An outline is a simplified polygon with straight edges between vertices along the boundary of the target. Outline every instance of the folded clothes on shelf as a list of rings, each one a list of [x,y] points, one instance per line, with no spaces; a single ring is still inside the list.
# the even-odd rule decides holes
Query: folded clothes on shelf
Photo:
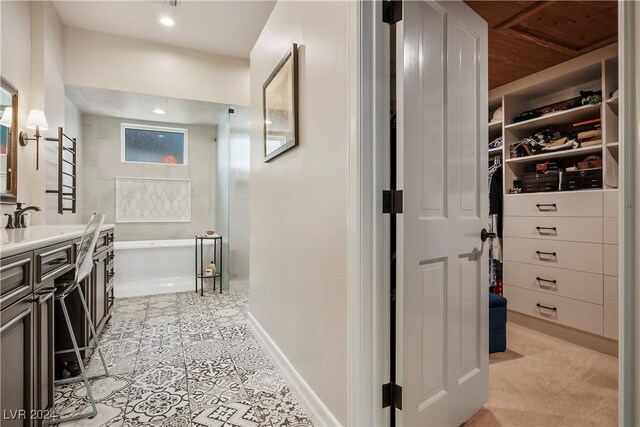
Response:
[[[511,157],[523,157],[537,154],[545,152],[550,152],[576,148],[579,148],[579,143],[571,137],[566,135],[552,127],[550,127],[540,131],[532,136],[520,140],[514,143],[510,147]]]
[[[591,140],[595,138],[600,138],[602,133],[600,129],[594,129],[592,130],[580,132],[577,135],[577,139],[580,141],[584,141]]]
[[[549,143],[541,143],[540,145],[542,146],[541,151],[546,152],[557,151],[569,149],[578,148],[579,144],[575,140],[563,137]]]
[[[602,143],[601,119],[597,118],[573,124],[573,130],[570,135],[576,140],[577,140],[581,147],[601,145]]]
[[[582,147],[597,146],[602,144],[602,140],[600,139],[591,139],[593,140],[585,141],[579,141],[580,146]]]

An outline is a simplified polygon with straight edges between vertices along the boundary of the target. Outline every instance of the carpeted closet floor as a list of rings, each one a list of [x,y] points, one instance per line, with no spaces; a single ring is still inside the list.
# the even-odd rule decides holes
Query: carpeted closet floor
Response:
[[[466,427],[509,426],[617,426],[618,359],[614,357],[555,338],[509,322],[508,327],[507,352],[490,355],[490,393],[489,400],[485,407],[467,423]]]

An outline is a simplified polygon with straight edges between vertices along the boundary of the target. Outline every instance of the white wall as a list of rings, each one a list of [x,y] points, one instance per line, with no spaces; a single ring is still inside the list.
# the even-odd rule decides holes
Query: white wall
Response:
[[[27,117],[30,108],[31,54],[31,2],[10,2],[2,1],[0,5],[0,74],[17,88],[19,92],[19,113],[18,117],[20,129],[25,129]],[[34,169],[35,153],[35,144],[30,144],[27,148],[18,146],[18,189],[19,201],[29,201],[30,183],[28,172]],[[3,205],[2,212],[11,212],[15,207]]]
[[[116,90],[145,94],[205,101],[227,104],[249,105],[249,65],[247,60],[218,55],[101,33],[66,26],[64,32],[65,52],[65,80],[67,84]]]
[[[49,2],[35,2],[32,7],[32,59],[31,102],[32,108],[40,108],[45,112],[50,130],[43,132],[48,137],[57,137],[57,127],[63,127],[65,134],[78,139],[78,154],[77,158],[80,162],[76,172],[79,177],[83,177],[83,171],[81,165],[82,147],[83,143],[80,131],[79,115],[77,111],[66,106],[65,87],[63,75],[64,65],[63,24],[54,6]],[[77,203],[77,213],[65,212],[62,216],[58,212],[58,200],[56,194],[47,194],[43,191],[50,189],[57,189],[58,171],[58,165],[57,158],[58,146],[56,142],[41,141],[40,152],[40,167],[44,174],[39,194],[31,197],[44,200],[39,205],[45,207],[44,211],[43,222],[49,224],[73,224],[82,222],[82,213],[81,204]],[[42,24],[33,26],[33,23],[42,19]],[[66,116],[67,109],[70,114],[69,123]],[[40,70],[40,63],[44,64]],[[41,70],[43,75],[38,76]],[[65,206],[70,206],[68,201]]]
[[[46,137],[56,137],[58,126],[67,127],[66,112],[70,111],[69,125],[78,128],[77,117],[73,111],[66,108],[65,103],[63,72],[63,25],[53,5],[47,1],[40,2],[1,2],[2,28],[0,73],[19,90],[19,122],[21,130],[25,130],[27,116],[30,109],[37,108],[44,110],[47,117],[49,130],[41,132]],[[80,223],[82,213],[73,214],[66,212],[64,216],[57,213],[57,199],[55,195],[46,195],[44,190],[57,188],[57,149],[55,143],[40,140],[40,169],[36,171],[35,166],[36,141],[30,141],[27,147],[18,146],[18,200],[30,205],[36,205],[42,208],[42,212],[30,214],[31,224],[52,223]],[[2,212],[11,212],[15,206],[3,206]],[[33,137],[33,131],[29,131],[29,135]]]
[[[349,120],[349,65],[348,2],[282,2],[277,3],[251,54],[251,94],[250,287],[250,312],[340,423],[347,424],[347,212]],[[262,85],[275,67],[294,42],[299,44],[300,146],[267,163],[263,163],[262,98]]]

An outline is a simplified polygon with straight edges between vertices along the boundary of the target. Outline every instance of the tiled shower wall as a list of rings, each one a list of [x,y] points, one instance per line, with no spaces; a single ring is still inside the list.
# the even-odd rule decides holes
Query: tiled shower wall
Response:
[[[216,153],[215,144],[216,130],[215,126],[195,125],[183,125],[171,123],[148,122],[85,114],[82,118],[83,136],[83,174],[80,178],[83,182],[84,191],[83,218],[86,222],[93,212],[106,213],[106,222],[115,223],[115,177],[176,178],[191,180],[192,204],[191,223],[116,223],[116,240],[155,240],[192,238],[208,229],[212,229],[215,223],[216,163]],[[188,129],[188,166],[121,163],[121,122],[162,126],[179,127]]]

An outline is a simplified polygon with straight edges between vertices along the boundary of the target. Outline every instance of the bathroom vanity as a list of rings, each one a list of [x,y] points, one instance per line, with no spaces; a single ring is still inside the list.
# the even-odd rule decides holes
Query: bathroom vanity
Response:
[[[47,410],[52,407],[54,398],[53,377],[60,377],[67,362],[73,360],[72,354],[54,355],[54,351],[73,348],[61,312],[54,307],[55,282],[73,280],[75,258],[85,226],[81,225],[53,225],[1,231],[0,238],[0,382],[3,390],[0,396],[0,414],[2,426],[25,426],[40,425],[42,420],[48,418]],[[104,225],[101,231],[94,256],[93,270],[81,285],[94,323],[99,335],[110,318],[113,308],[114,258],[113,248],[114,236],[114,225]],[[89,329],[76,293],[67,302],[79,348],[89,346]]]

